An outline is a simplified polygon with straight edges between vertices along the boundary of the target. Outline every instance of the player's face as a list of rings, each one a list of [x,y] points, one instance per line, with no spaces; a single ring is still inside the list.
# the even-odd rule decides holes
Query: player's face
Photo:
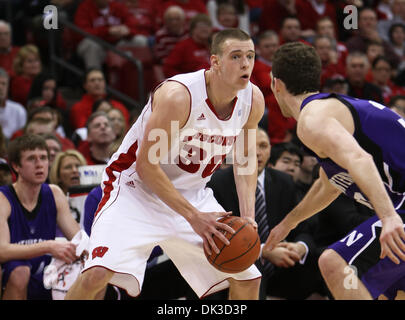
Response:
[[[254,66],[255,50],[253,41],[242,41],[234,39],[227,39],[223,45],[222,50],[222,55],[218,55],[218,65],[222,80],[226,83],[230,84],[238,89],[242,89],[247,86]]]
[[[29,183],[34,184],[41,184],[45,182],[48,176],[48,169],[49,163],[48,154],[46,150],[38,149],[33,150],[26,150],[21,152],[21,156],[20,165],[13,164],[14,169],[17,171],[19,180],[21,179]]]

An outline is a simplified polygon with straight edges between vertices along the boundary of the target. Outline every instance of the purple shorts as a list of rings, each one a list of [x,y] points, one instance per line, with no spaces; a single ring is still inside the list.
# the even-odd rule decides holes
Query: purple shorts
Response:
[[[52,296],[51,291],[44,288],[43,281],[43,275],[44,267],[50,263],[51,257],[49,256],[42,256],[29,260],[14,260],[6,262],[2,265],[3,273],[2,284],[3,288],[5,287],[9,278],[11,274],[14,269],[20,266],[29,266],[31,274],[27,290],[27,300],[52,300]]]
[[[389,298],[394,298],[396,295],[396,290],[405,290],[405,262],[401,261],[399,265],[395,264],[388,258],[380,259],[381,248],[379,238],[382,228],[381,224],[376,215],[365,221],[350,232],[342,239],[328,247],[337,252],[348,264],[356,267],[358,276],[367,288],[374,299],[378,298],[379,294],[384,294]],[[398,212],[405,224],[405,212]]]

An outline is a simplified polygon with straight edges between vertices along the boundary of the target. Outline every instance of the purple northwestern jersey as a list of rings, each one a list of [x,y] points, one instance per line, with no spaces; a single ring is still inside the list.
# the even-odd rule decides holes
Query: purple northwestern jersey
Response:
[[[405,212],[405,120],[388,108],[376,102],[354,98],[348,96],[325,93],[310,95],[303,102],[301,106],[301,110],[311,101],[321,99],[332,98],[336,98],[348,107],[354,119],[355,129],[353,136],[362,148],[372,156],[389,195],[397,212]],[[372,208],[371,204],[365,195],[354,182],[348,171],[338,165],[329,158],[320,158],[315,154],[309,150],[317,159],[328,177],[330,182],[348,196],[369,207]]]
[[[32,212],[28,212],[20,203],[12,186],[1,186],[0,191],[5,195],[11,206],[11,213],[8,222],[10,233],[10,243],[19,244],[33,244],[48,240],[55,240],[57,210],[53,194],[48,184],[42,184],[36,208]],[[50,263],[51,258],[50,254],[30,259],[33,266],[36,265],[39,270],[31,270],[31,273],[42,272],[43,267]]]

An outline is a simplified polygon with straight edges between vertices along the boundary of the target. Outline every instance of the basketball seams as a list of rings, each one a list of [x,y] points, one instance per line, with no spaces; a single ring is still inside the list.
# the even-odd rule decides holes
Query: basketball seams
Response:
[[[215,264],[225,271],[231,272],[236,270],[227,268],[223,266],[225,264],[233,261],[237,259],[238,259],[251,251],[255,246],[259,239],[257,237],[256,240],[254,244],[247,250],[242,254],[239,256],[233,258],[226,261],[225,261],[219,265],[217,264]]]
[[[210,256],[205,252],[208,260],[215,268],[223,272],[232,273],[236,273],[241,272],[238,268],[238,260],[246,261],[246,262],[253,258],[252,254],[257,248],[257,244],[260,243],[260,239],[258,235],[253,239],[249,239],[253,241],[253,244],[246,248],[246,244],[249,245],[249,243],[245,243],[243,246],[247,249],[242,253],[239,249],[238,256],[230,256],[230,254],[234,249],[229,252],[223,250],[227,247],[223,242],[221,248],[218,237],[214,237],[214,241],[219,249],[219,253],[217,254],[213,252]],[[234,229],[236,233],[230,234],[230,238],[226,238],[231,242],[233,239],[238,242],[242,241],[236,236],[242,232],[250,232],[249,228],[247,229],[243,229],[250,223],[242,218],[234,216],[221,219],[222,220],[229,220],[225,223],[232,227],[233,224],[236,224],[237,230]],[[218,263],[218,257],[225,254],[227,260],[220,263]],[[227,231],[222,231],[225,237],[227,237]],[[236,262],[236,269],[232,267]],[[255,260],[257,257],[254,257]]]
[[[240,227],[228,240],[230,242],[244,227],[249,223],[246,223]],[[222,247],[220,250],[220,251],[213,260],[212,262],[215,264],[216,259],[218,258],[223,250],[226,246],[224,243]]]

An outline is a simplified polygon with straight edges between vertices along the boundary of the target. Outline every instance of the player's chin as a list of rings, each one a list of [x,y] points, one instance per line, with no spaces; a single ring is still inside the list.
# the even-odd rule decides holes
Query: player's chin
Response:
[[[236,85],[238,88],[239,89],[245,89],[247,86],[249,82],[249,78],[246,78],[240,77]]]
[[[40,184],[45,183],[45,182],[47,178],[47,176],[45,175],[35,175],[31,180],[32,183],[36,184]]]

